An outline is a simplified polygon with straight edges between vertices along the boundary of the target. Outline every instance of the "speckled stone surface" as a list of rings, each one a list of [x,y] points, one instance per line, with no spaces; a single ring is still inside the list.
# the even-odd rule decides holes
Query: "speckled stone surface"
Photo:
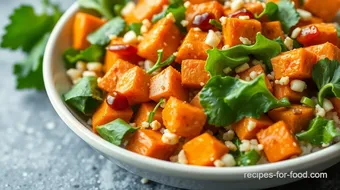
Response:
[[[0,190],[15,189],[41,190],[56,189],[100,189],[104,190],[119,189],[129,190],[140,189],[149,190],[154,189],[173,190],[173,188],[151,182],[145,185],[140,182],[141,178],[129,173],[113,164],[100,155],[74,134],[60,119],[51,106],[47,96],[44,92],[28,91],[16,91],[14,87],[15,86],[14,79],[12,75],[12,66],[15,61],[19,61],[23,56],[19,53],[13,53],[4,50],[0,50],[0,74],[1,78],[0,83]],[[339,164],[327,170],[328,175],[328,179],[320,180],[303,180],[299,182],[277,188],[280,189],[322,189],[326,190],[335,189],[340,189],[340,164]],[[23,3],[28,4],[33,4],[38,8],[40,0],[0,0],[0,28],[6,25],[8,16],[13,8]],[[65,0],[59,1],[65,10],[73,1]],[[0,33],[4,34],[1,28]]]

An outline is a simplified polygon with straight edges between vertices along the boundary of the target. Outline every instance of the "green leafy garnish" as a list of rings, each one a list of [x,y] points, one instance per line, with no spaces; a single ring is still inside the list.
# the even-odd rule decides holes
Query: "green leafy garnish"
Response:
[[[159,50],[157,51],[158,55],[158,58],[156,62],[153,66],[153,67],[149,69],[146,73],[149,74],[153,73],[155,71],[160,68],[167,66],[174,62],[174,61],[176,58],[176,56],[174,55],[169,56],[166,60],[162,62],[161,59],[162,61],[163,55],[163,50]]]
[[[239,138],[235,138],[233,141],[234,144],[236,145],[237,149],[236,151],[230,151],[230,154],[232,154],[236,162],[237,166],[245,166],[256,165],[256,164],[259,160],[261,157],[261,156],[256,150],[252,150],[248,152],[241,152],[239,149],[239,148],[242,143]]]
[[[259,15],[255,18],[259,18],[263,16],[263,15],[267,15],[270,20],[275,21],[280,21],[281,24],[285,33],[287,34],[291,31],[289,30],[298,23],[300,19],[300,17],[296,9],[295,8],[293,3],[288,0],[282,0],[276,4],[271,2],[267,3],[265,10]]]
[[[217,29],[222,30],[222,24],[216,20],[215,19],[211,19],[210,18],[209,23],[217,28]]]
[[[282,51],[280,52],[285,52],[290,50],[287,48],[287,47],[284,43],[284,42],[281,37],[279,37],[274,40],[274,41],[278,42],[280,44]],[[296,39],[293,39],[293,49],[297,49],[303,47]]]
[[[317,86],[319,90],[318,95],[318,101],[322,106],[325,97],[330,96],[340,98],[340,63],[336,60],[330,60],[327,58],[317,62],[314,66],[312,74],[312,77]]]
[[[337,23],[335,23],[336,31],[337,29],[337,35],[339,39],[340,37],[340,25]]]
[[[162,97],[154,108],[152,112],[149,113],[148,119],[148,123],[151,123],[153,121],[154,117],[155,114],[157,110],[160,106],[161,105],[164,103],[165,103],[165,99],[163,98]]]
[[[206,69],[210,74],[212,76],[221,75],[225,75],[223,69],[228,67],[232,69],[242,64],[246,63],[250,61],[250,56],[254,56],[257,60],[263,60],[267,66],[271,71],[271,64],[270,59],[277,55],[281,52],[281,48],[280,44],[274,41],[268,39],[261,34],[259,32],[256,37],[256,43],[253,45],[238,45],[226,50],[220,50],[216,48],[208,50],[208,57],[206,65]]]
[[[97,83],[97,78],[95,77],[83,77],[79,82],[74,85],[70,91],[65,94],[64,95],[64,101],[71,106],[75,108],[82,113],[86,115],[91,115],[102,101],[103,101],[102,97],[102,93],[100,89],[98,88]]]
[[[200,102],[208,118],[208,123],[217,126],[226,126],[238,121],[246,117],[253,117],[258,118],[263,114],[274,108],[291,106],[287,98],[284,98],[280,100],[276,99],[268,89],[265,82],[264,74],[262,74],[250,82],[227,76],[226,77],[216,76],[211,78],[202,90],[200,94]]]
[[[101,137],[113,144],[119,146],[123,143],[124,138],[126,135],[134,133],[137,130],[131,126],[123,120],[121,119],[117,119],[113,121],[104,125],[98,126],[96,127],[97,131]]]
[[[95,62],[100,62],[102,59],[105,53],[105,49],[101,46],[95,45],[91,45],[90,47],[84,50],[77,50],[73,48],[71,48],[67,49],[64,53],[65,64],[66,68],[70,68],[74,67],[76,62],[78,61]]]
[[[300,101],[300,103],[304,104],[305,105],[310,107],[315,108],[316,104],[315,103],[312,99],[309,98],[304,96]]]
[[[126,26],[125,20],[120,17],[116,17],[104,24],[104,25],[94,32],[88,35],[87,40],[92,44],[100,45],[103,46],[107,45],[110,41],[110,39],[109,35],[115,35],[117,36],[121,34],[124,30]]]
[[[142,23],[131,23],[129,26],[129,30],[131,30],[135,32],[137,36],[141,34],[141,31]]]
[[[121,9],[123,8],[128,1],[126,0],[114,0],[116,1],[110,0],[78,0],[78,4],[79,4],[81,8],[93,10],[97,12],[106,18],[110,19],[114,17],[115,16],[119,16],[120,14]]]
[[[43,0],[43,13],[39,14],[35,13],[33,7],[25,5],[19,7],[11,14],[9,24],[6,26],[4,35],[2,37],[1,47],[13,50],[22,49],[27,55],[26,59],[14,65],[13,72],[16,76],[16,85],[17,89],[22,89],[33,88],[39,90],[44,89],[44,86],[42,72],[42,64],[45,47],[50,33],[58,20],[62,14],[57,5],[51,3],[47,0]]]
[[[340,136],[340,132],[337,131],[335,127],[335,122],[332,120],[328,120],[319,116],[318,116],[310,122],[308,130],[304,132],[299,133],[296,135],[299,140],[303,141],[316,145],[328,144],[332,142],[334,138]]]

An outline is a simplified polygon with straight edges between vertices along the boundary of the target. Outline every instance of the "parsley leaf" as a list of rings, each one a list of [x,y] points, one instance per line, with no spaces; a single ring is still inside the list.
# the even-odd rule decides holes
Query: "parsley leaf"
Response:
[[[268,89],[265,82],[264,74],[262,74],[250,82],[227,76],[226,77],[216,76],[212,77],[205,86],[200,94],[200,102],[208,118],[208,123],[217,126],[226,126],[238,121],[246,117],[253,117],[258,118],[263,114],[274,108],[291,106],[288,99],[284,98],[280,100],[276,99]]]
[[[268,2],[270,3],[267,3],[265,8],[261,14],[260,12],[260,15],[255,14],[255,18],[258,19],[265,15],[271,15],[275,14],[278,10],[279,9],[277,4],[272,2]]]
[[[148,123],[151,123],[153,121],[154,117],[155,114],[158,109],[161,105],[161,104],[165,103],[165,99],[163,98],[162,97],[154,108],[153,111],[150,112],[148,118]]]
[[[303,141],[316,145],[328,144],[332,142],[334,138],[340,136],[340,132],[337,132],[336,128],[335,127],[335,122],[332,120],[328,120],[319,116],[318,116],[310,122],[309,129],[296,135],[297,136],[299,140]]]
[[[129,134],[133,133],[137,130],[131,126],[123,120],[121,119],[117,119],[113,121],[104,125],[98,126],[96,127],[97,131],[101,137],[113,144],[119,146],[123,143],[124,137]]]
[[[158,55],[158,58],[156,62],[153,66],[153,67],[149,69],[146,73],[149,74],[153,73],[155,71],[160,68],[167,66],[174,62],[174,61],[176,58],[176,56],[174,55],[169,56],[165,61],[161,62],[163,55],[163,50],[159,50],[157,51]]]
[[[79,4],[81,8],[93,10],[97,12],[106,18],[110,19],[116,16],[118,16],[120,15],[120,11],[125,5],[128,1],[128,0],[84,0],[78,0],[78,4]]]
[[[340,99],[340,63],[336,60],[332,60],[332,61],[327,58],[317,62],[317,64],[315,64],[313,68],[312,77],[318,88],[319,89],[318,98],[320,105],[323,105],[324,98],[327,96],[335,96]]]
[[[124,20],[120,17],[116,17],[104,24],[104,25],[94,32],[88,35],[87,40],[92,44],[100,45],[103,46],[107,45],[110,41],[109,35],[114,35],[118,36],[119,35],[125,30],[126,24]]]
[[[284,42],[281,37],[279,37],[274,40],[274,41],[279,43],[281,47],[282,51],[280,52],[284,52],[289,51],[287,47],[284,43]],[[296,39],[293,39],[293,49],[297,49],[303,47]]]
[[[75,108],[82,113],[86,115],[91,115],[102,101],[103,101],[102,96],[102,91],[98,88],[97,83],[97,78],[95,77],[83,77],[79,82],[74,85],[70,91],[65,94],[64,95],[64,99],[66,103]]]
[[[129,26],[129,30],[131,30],[135,32],[137,36],[141,35],[141,31],[142,23],[131,23]]]
[[[84,50],[78,50],[71,48],[67,49],[64,53],[65,64],[66,68],[70,68],[74,67],[75,63],[78,61],[94,62],[98,62],[101,61],[105,53],[105,48],[104,48],[101,46],[95,45],[91,45],[90,47]]]
[[[240,146],[242,143],[240,139],[236,137],[233,141],[234,144],[236,145],[237,149],[236,151],[230,151],[230,155],[231,153],[235,159],[237,166],[243,166],[256,165],[256,164],[259,160],[261,157],[261,156],[258,152],[253,149],[251,151],[247,152],[241,152],[240,150]]]
[[[268,39],[259,33],[258,33],[256,37],[256,43],[253,45],[238,45],[226,50],[220,50],[216,48],[208,50],[208,57],[206,65],[206,69],[210,74],[211,76],[222,75],[222,76],[226,74],[222,70],[228,67],[232,69],[244,63],[249,62],[251,54],[254,57],[259,60],[263,60],[266,64],[269,70],[271,70],[271,66],[270,59],[277,55],[281,52],[281,48],[280,44],[274,41]]]

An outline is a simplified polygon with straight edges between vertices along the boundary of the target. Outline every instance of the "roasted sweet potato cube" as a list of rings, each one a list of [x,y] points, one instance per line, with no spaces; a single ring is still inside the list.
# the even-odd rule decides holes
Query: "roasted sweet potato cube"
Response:
[[[250,75],[254,73],[255,71],[256,76],[261,74],[265,73],[265,72],[264,68],[260,65],[256,65],[252,67],[243,72],[238,74],[240,77],[240,78],[244,80],[251,79]],[[265,76],[265,81],[268,89],[272,92],[273,90],[273,88],[267,76]]]
[[[324,21],[329,22],[333,20],[337,13],[340,8],[340,1],[338,0],[322,0],[324,1],[316,0],[305,0],[303,8],[317,16],[323,19]]]
[[[262,129],[264,129],[272,125],[273,123],[266,115],[262,115],[259,119],[253,118],[245,118],[233,124],[232,126],[234,130],[238,137],[242,140],[250,140],[256,138],[256,134]]]
[[[328,99],[332,102],[332,103],[334,107],[334,111],[336,111],[337,112],[339,117],[340,117],[340,98],[333,97],[333,98]]]
[[[125,120],[123,121],[129,122],[133,114],[133,112],[131,108],[129,108],[122,110],[115,110],[113,109],[104,101],[99,107],[96,111],[92,117],[92,124],[93,130],[96,134],[96,127],[102,125],[103,125],[112,121],[119,118]]]
[[[208,55],[207,54],[207,50],[211,49],[211,47],[205,43],[205,40],[207,36],[206,32],[199,31],[194,28],[190,29],[185,38],[181,46],[179,47],[176,59],[177,64],[182,62],[182,60],[189,59],[195,59],[206,60]]]
[[[152,112],[156,105],[155,103],[142,103],[135,117],[134,122],[135,124],[136,122],[137,127],[142,127],[142,123],[148,121],[148,119],[150,112]],[[155,113],[154,118],[154,120],[156,120],[161,123],[162,123],[162,111],[163,109],[159,107]]]
[[[130,24],[131,23],[139,23],[145,19],[151,20],[153,16],[154,15],[161,12],[163,10],[163,6],[167,5],[168,4],[168,0],[139,0],[135,8],[128,14],[124,16],[125,20]]]
[[[293,91],[290,87],[290,85],[286,85],[274,84],[274,93],[273,91],[274,96],[278,99],[287,98],[291,101],[294,102],[300,102],[300,101],[304,95],[305,96],[308,94],[304,91],[305,92],[299,92]]]
[[[262,25],[262,34],[266,37],[273,40],[279,37],[283,39],[284,37],[284,33],[282,29],[280,21],[274,21],[270,22],[263,22]]]
[[[176,145],[172,145],[166,144],[162,142],[162,135],[160,132],[151,130],[143,129],[139,129],[141,130],[136,131],[129,141],[126,147],[126,149],[139,154],[146,156],[163,160],[169,160],[169,157],[173,154],[176,149]]]
[[[171,97],[166,103],[165,107],[162,112],[163,123],[166,128],[171,132],[183,137],[194,137],[199,135],[206,121],[206,116],[203,110],[193,106],[187,103],[177,99],[175,97]]]
[[[323,23],[323,20],[320,18],[313,16],[309,19],[307,20],[302,20],[301,18],[296,26],[297,27],[303,27],[307,25],[321,23]]]
[[[116,86],[119,78],[126,72],[130,69],[136,66],[128,62],[121,59],[117,59],[115,63],[113,64],[109,70],[104,76],[100,81],[99,79],[98,85],[101,89],[107,92],[112,93],[112,92],[116,91]]]
[[[73,48],[83,50],[81,49],[85,49],[90,46],[90,44],[87,40],[87,36],[102,26],[105,22],[105,21],[99,18],[86,13],[76,13],[73,28]]]
[[[126,97],[127,97],[128,100],[130,105],[132,105],[147,102],[150,100],[149,97],[149,93],[150,75],[147,74],[144,70],[139,67],[134,67],[129,70],[121,76],[118,80],[117,87],[116,85],[116,90]]]
[[[335,45],[331,43],[327,42],[326,43],[318,45],[312,46],[305,48],[307,50],[317,55],[317,59],[318,61],[321,60],[325,58],[327,58],[331,60],[336,60],[340,61],[340,49]]]
[[[315,117],[314,114],[314,110],[313,108],[300,105],[292,105],[291,107],[287,108],[279,108],[269,111],[268,115],[274,122],[283,121],[286,123],[290,131],[295,134],[296,133],[300,132],[308,127],[310,121]]]
[[[332,43],[337,46],[339,39],[338,41],[337,30],[334,24],[331,24],[321,23],[319,24],[313,24],[305,26],[301,28],[302,30],[300,34],[297,38],[297,41],[306,47],[312,45],[316,45],[328,42]],[[309,37],[312,30],[313,32],[314,37]]]
[[[211,1],[212,0],[187,0],[192,4],[198,4]]]
[[[155,24],[148,33],[144,35],[144,38],[138,46],[138,55],[142,57],[150,60],[156,62],[158,57],[157,50],[163,49],[163,60],[167,59],[171,55],[175,52],[180,45],[181,41],[181,34],[177,26],[175,25],[173,16],[166,16]]]
[[[202,88],[203,85],[208,81],[210,77],[209,73],[205,70],[205,67],[206,61],[202,60],[188,59],[190,60],[183,60],[181,66],[182,85],[189,88]]]
[[[285,76],[287,76],[291,78],[292,79],[310,79],[312,76],[312,72],[314,64],[317,62],[317,58],[315,54],[310,52],[303,48],[300,48],[283,53],[275,57],[271,60],[273,68],[275,75],[275,79],[279,80],[280,79]]]
[[[224,15],[223,14],[224,10],[222,5],[217,1],[207,1],[209,2],[205,2],[198,4],[191,4],[186,10],[186,19],[189,23],[188,22],[187,28],[189,29],[192,27],[200,27],[194,23],[193,22],[196,16],[202,15],[204,14],[208,14],[210,19],[214,19],[219,20],[220,17]],[[206,27],[203,29],[209,29],[213,28],[212,24],[211,27]]]
[[[301,150],[297,141],[294,136],[290,131],[285,122],[281,121],[280,121],[272,125],[266,129],[262,130],[257,134],[257,138],[264,148],[264,151],[268,160],[271,162],[276,162],[288,159],[293,156],[295,156],[300,155],[302,151]]]
[[[223,21],[222,24],[223,28],[222,30],[224,42],[225,45],[229,45],[231,47],[237,45],[242,44],[240,37],[246,38],[250,40],[253,43],[257,42],[256,41],[256,34],[262,30],[261,23],[255,19],[245,20],[240,19],[236,18],[227,18],[224,23]]]
[[[160,73],[152,77],[150,81],[150,93],[149,95],[151,100],[153,100],[157,102],[162,98],[168,99],[172,96],[185,101],[188,99],[188,91],[182,86],[181,81],[181,75],[177,70],[170,66],[164,70]]]
[[[260,14],[263,12],[264,8],[262,4],[263,3],[257,2],[253,2],[255,3],[246,3],[244,6],[244,8],[251,12],[251,13],[259,15]]]
[[[202,105],[200,103],[200,93],[196,94],[196,96],[191,100],[190,104],[198,108],[203,109]]]
[[[185,153],[187,160],[188,160],[188,164],[192,165],[205,166],[213,166],[214,161],[221,158],[223,155],[229,152],[228,148],[221,142],[218,140],[213,136],[207,133],[205,133],[191,140],[185,144],[184,143],[183,149]]]

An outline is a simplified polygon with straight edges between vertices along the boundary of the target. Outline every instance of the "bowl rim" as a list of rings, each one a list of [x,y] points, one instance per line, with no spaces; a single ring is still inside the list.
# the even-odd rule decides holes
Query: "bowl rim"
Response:
[[[43,65],[43,74],[46,91],[53,106],[57,113],[69,128],[87,143],[96,149],[120,161],[141,169],[170,176],[174,176],[186,178],[210,180],[241,180],[239,176],[244,176],[245,173],[273,172],[276,171],[294,171],[297,169],[305,169],[319,163],[322,163],[335,157],[340,157],[340,142],[322,150],[311,154],[280,162],[260,165],[240,167],[221,168],[197,166],[185,165],[173,163],[143,156],[114,145],[106,141],[91,131],[80,122],[70,111],[66,106],[56,89],[53,76],[53,70],[51,66],[53,58],[53,53],[54,47],[60,34],[63,30],[64,25],[80,10],[78,3],[76,1],[63,15],[58,22],[52,32],[47,44],[44,56]]]

